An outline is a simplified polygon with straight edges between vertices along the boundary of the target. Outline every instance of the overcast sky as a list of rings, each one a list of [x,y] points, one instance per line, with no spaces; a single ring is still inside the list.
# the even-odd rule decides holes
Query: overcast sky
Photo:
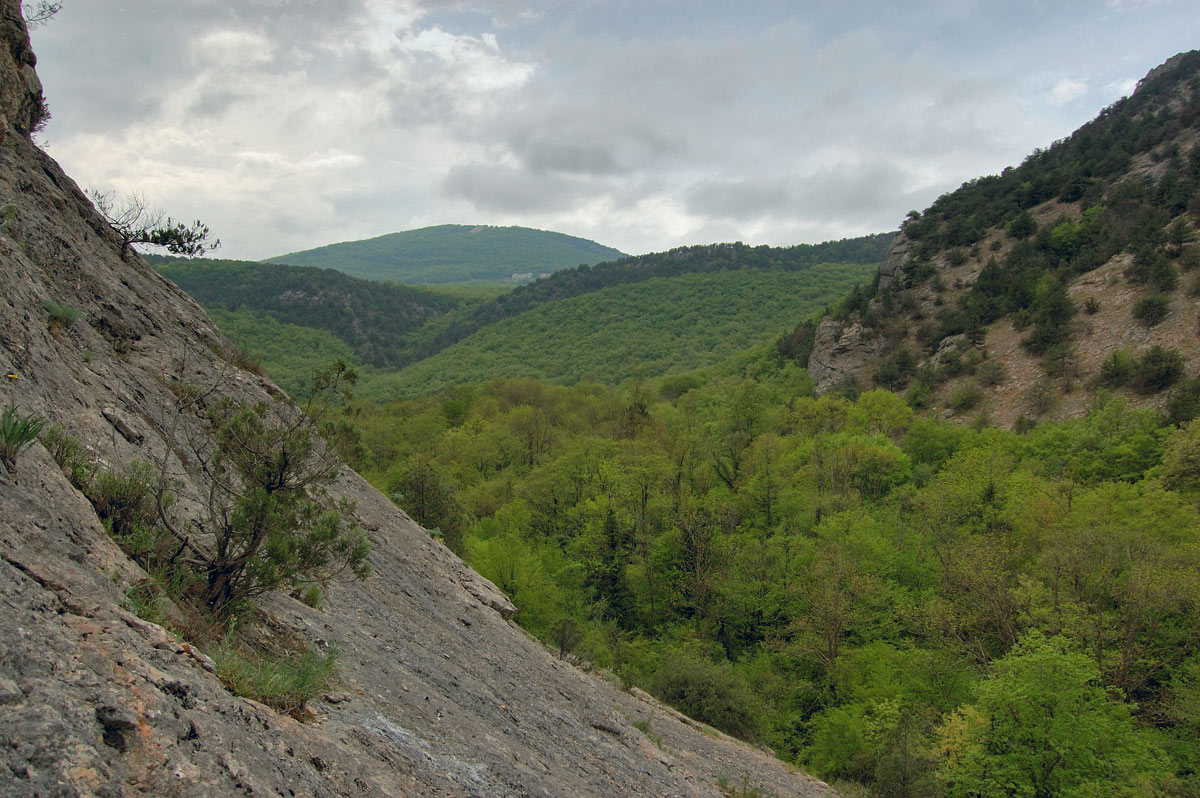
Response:
[[[634,254],[717,240],[784,245],[894,230],[905,214],[969,179],[998,171],[1066,135],[1130,90],[1147,71],[1179,51],[1200,46],[1200,11],[1195,0],[926,0],[900,3],[893,0],[546,0],[474,2],[451,0],[66,0],[59,15],[32,33],[53,118],[40,140],[82,187],[141,194],[176,217],[203,219],[223,241],[220,257],[261,258],[325,244],[442,223],[515,224],[580,235]]]

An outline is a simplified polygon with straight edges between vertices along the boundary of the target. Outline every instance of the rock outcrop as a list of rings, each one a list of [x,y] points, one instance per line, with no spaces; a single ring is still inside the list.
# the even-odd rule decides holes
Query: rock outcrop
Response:
[[[902,282],[904,274],[904,266],[913,258],[914,243],[904,234],[903,227],[900,232],[893,240],[884,259],[879,268],[879,290],[886,290]]]
[[[719,783],[754,786],[773,796],[827,795],[829,789],[758,750],[706,729],[634,691],[628,693],[551,655],[513,624],[508,600],[348,468],[339,475],[332,493],[356,502],[356,519],[372,539],[372,577],[335,587],[320,610],[279,594],[265,602],[266,622],[318,649],[338,648],[340,685],[313,706],[314,716],[302,722],[225,691],[204,653],[130,611],[125,596],[148,576],[115,545],[84,498],[40,444],[21,455],[15,475],[0,471],[0,790],[4,795],[583,796],[720,796]],[[214,386],[223,394],[279,405],[286,400],[269,381],[232,365],[229,346],[194,301],[134,256],[121,259],[119,243],[72,180],[27,138],[42,106],[17,0],[0,0],[3,17],[0,94],[6,139],[0,150],[0,358],[1,406],[15,405],[63,426],[109,467],[163,457],[179,384]],[[184,499],[206,488],[194,467],[174,452],[168,462]],[[51,321],[47,306],[74,310],[74,321]],[[654,740],[633,725],[648,722]]]
[[[883,350],[885,345],[879,336],[856,321],[848,323],[826,317],[819,322],[814,335],[814,345],[808,361],[808,372],[815,384],[816,394],[821,395],[848,383],[856,385],[867,366],[874,363]],[[894,238],[879,268],[878,287],[880,291],[893,290],[904,280],[904,267],[913,257],[914,243],[904,235],[903,228],[900,233]]]
[[[20,11],[20,2],[5,0],[0,6],[0,40],[4,45],[0,54],[0,115],[6,123],[2,127],[14,126],[21,134],[27,134],[36,129],[46,114],[41,85],[35,70],[36,60]]]

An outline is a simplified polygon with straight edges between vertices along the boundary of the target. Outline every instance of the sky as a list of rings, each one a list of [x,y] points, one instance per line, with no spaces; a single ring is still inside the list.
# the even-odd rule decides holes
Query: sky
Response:
[[[1200,13],[1195,0],[788,0],[493,0],[65,0],[61,13],[31,32],[52,119],[38,140],[82,187],[124,196],[134,192],[177,219],[202,219],[222,241],[219,257],[253,259],[437,224],[522,225],[589,238],[632,254],[723,240],[775,245],[810,243],[894,230],[906,214],[970,179],[995,173],[1069,133],[1134,88],[1141,77],[1173,54],[1200,46]]]

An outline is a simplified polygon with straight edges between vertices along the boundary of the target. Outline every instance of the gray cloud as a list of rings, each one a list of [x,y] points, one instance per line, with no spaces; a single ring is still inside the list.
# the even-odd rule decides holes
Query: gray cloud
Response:
[[[507,213],[524,213],[560,209],[572,203],[574,192],[571,186],[561,179],[508,167],[477,163],[453,167],[447,174],[441,186],[448,196],[464,199],[477,209]]]
[[[1076,128],[1142,73],[1200,37],[1200,20],[1185,3],[1072,0],[995,4],[943,1],[912,7],[874,0],[853,7],[830,0],[691,3],[527,0],[72,0],[34,39],[54,116],[46,135],[52,152],[83,185],[141,192],[176,215],[204,218],[223,239],[227,257],[256,257],[442,222],[519,224],[585,235],[634,253],[719,237],[776,245],[894,229],[904,214],[968,179],[999,170]]]
[[[787,181],[776,178],[767,178],[760,181],[746,180],[711,180],[696,184],[688,190],[685,196],[687,210],[695,215],[725,220],[745,220],[767,215],[773,216],[786,212],[795,200],[793,189]]]
[[[869,224],[900,205],[920,200],[919,193],[906,188],[915,181],[913,177],[886,160],[824,168],[808,174],[794,174],[782,177],[767,177],[760,180],[705,181],[690,188],[686,195],[687,210],[698,216],[737,221],[761,219],[780,220],[789,218],[831,222],[840,221],[858,225]]]

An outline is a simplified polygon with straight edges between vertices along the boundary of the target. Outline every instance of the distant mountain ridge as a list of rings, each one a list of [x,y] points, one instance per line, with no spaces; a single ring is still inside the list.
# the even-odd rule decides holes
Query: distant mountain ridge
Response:
[[[509,280],[520,274],[526,280],[567,268],[625,257],[623,252],[593,241],[556,232],[513,226],[464,225],[446,224],[389,234],[369,239],[338,243],[265,259],[269,263],[333,268],[355,277],[411,284]]]

